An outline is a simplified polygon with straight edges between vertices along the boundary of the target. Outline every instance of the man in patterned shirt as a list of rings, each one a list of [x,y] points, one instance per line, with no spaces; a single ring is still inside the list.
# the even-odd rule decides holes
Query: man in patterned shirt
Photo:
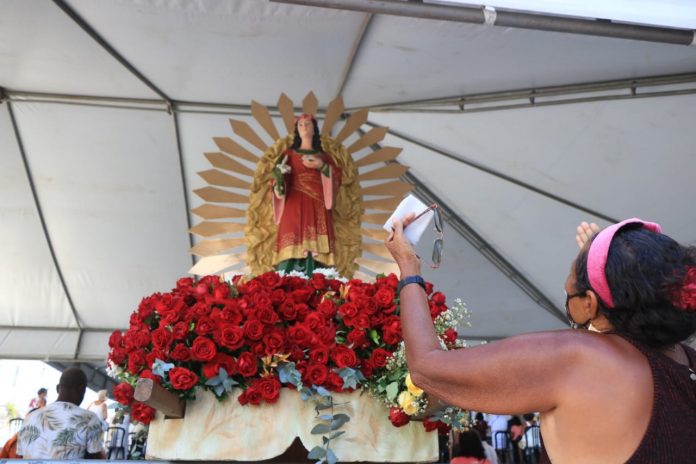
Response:
[[[57,387],[58,399],[53,403],[28,415],[25,419],[19,434],[16,453],[25,459],[105,459],[102,424],[96,414],[79,407],[84,398],[87,382],[86,376],[80,368],[68,368],[62,375]]]

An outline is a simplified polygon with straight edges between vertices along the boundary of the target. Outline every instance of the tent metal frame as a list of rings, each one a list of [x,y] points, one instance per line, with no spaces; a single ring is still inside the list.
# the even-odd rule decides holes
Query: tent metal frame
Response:
[[[584,206],[520,180],[454,153],[450,152],[397,131],[389,128],[387,133],[400,139],[455,161],[461,163],[495,177],[523,188],[560,203],[604,220],[610,223],[615,223],[619,222],[617,219],[605,214]],[[378,127],[380,126],[368,120],[365,124],[371,127]]]
[[[590,19],[549,14],[531,13],[505,9],[498,9],[488,6],[447,5],[421,1],[385,0],[271,0],[272,2],[361,12],[366,13],[408,17],[421,19],[460,22],[484,25],[537,30],[597,36],[690,46],[696,44],[696,38],[693,30],[687,29],[624,23],[605,19]]]

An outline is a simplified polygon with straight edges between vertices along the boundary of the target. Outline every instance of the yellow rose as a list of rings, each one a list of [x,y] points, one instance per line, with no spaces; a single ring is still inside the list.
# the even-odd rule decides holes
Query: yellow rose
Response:
[[[414,384],[413,383],[411,379],[410,373],[408,373],[406,377],[405,382],[409,393],[410,392],[414,397],[419,397],[423,394],[423,390],[418,387]]]
[[[404,391],[399,394],[397,401],[399,405],[403,410],[406,414],[411,415],[415,414],[418,410],[418,406],[414,398],[408,391]]]

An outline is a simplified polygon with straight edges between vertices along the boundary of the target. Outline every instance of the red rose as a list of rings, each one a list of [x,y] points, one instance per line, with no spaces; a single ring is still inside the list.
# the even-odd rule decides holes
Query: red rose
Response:
[[[121,348],[113,348],[109,356],[110,361],[114,365],[119,365],[124,362],[127,356],[127,354],[125,350]]]
[[[122,346],[123,336],[121,332],[122,331],[116,330],[110,335],[109,340],[109,347],[113,348]]]
[[[356,354],[353,350],[342,345],[339,345],[332,351],[331,356],[332,359],[338,368],[353,367],[358,364],[358,359]]]
[[[431,301],[432,302],[438,305],[445,305],[446,303],[446,299],[445,295],[441,292],[436,292],[434,293],[433,293],[430,299]]]
[[[447,307],[443,305],[436,304],[431,302],[429,305],[432,320],[433,319],[434,320],[443,312],[447,310]]]
[[[145,330],[139,330],[133,334],[133,340],[135,347],[139,348],[143,348],[148,346],[151,342],[151,338],[149,333],[146,328]]]
[[[172,328],[172,335],[175,340],[183,340],[188,335],[189,331],[189,325],[184,322],[177,322]]]
[[[329,352],[327,347],[320,346],[311,350],[309,354],[309,359],[311,363],[318,364],[327,364],[329,359]]]
[[[131,414],[133,419],[146,425],[150,424],[150,423],[155,416],[155,409],[143,403],[135,402],[131,407]]]
[[[301,289],[294,290],[291,295],[296,303],[306,303],[312,295],[312,290],[305,288],[299,288]]]
[[[374,297],[374,300],[380,308],[385,308],[393,305],[395,297],[395,293],[393,289],[388,287],[383,287],[379,290],[378,290]]]
[[[311,330],[315,330],[320,327],[325,325],[326,322],[322,315],[316,312],[308,314],[304,319],[303,324]]]
[[[382,278],[378,278],[377,281],[380,285],[385,285],[395,290],[398,286],[399,279],[398,278],[395,274],[391,273],[387,276]]]
[[[297,311],[297,318],[298,320],[302,320],[306,317],[309,312],[309,307],[307,304],[303,303],[297,303],[295,304],[295,308]]]
[[[431,282],[427,282],[426,280],[426,293],[427,295],[431,295],[433,291],[433,285]]]
[[[338,307],[335,302],[328,298],[324,298],[322,302],[318,305],[317,310],[325,319],[333,319],[337,312]]]
[[[427,418],[423,420],[423,425],[427,433],[438,429],[440,422],[441,421],[432,421]]]
[[[176,324],[180,319],[180,312],[170,311],[168,312],[167,312],[161,317],[160,321],[160,325],[165,326],[170,326]]]
[[[248,352],[243,352],[239,357],[237,362],[237,366],[239,373],[245,377],[250,377],[255,375],[258,371],[258,360],[252,353]]]
[[[457,331],[453,328],[448,328],[443,334],[442,336],[445,341],[446,342],[450,344],[454,343],[456,341],[457,337]]]
[[[188,369],[181,367],[173,367],[168,373],[171,385],[174,389],[181,390],[188,390],[194,387],[197,383],[199,379],[197,375],[193,372]]]
[[[248,403],[252,404],[253,405],[259,405],[262,399],[262,396],[260,391],[254,386],[250,386],[245,392]]]
[[[313,337],[313,335],[309,329],[302,324],[296,324],[288,329],[288,337],[293,341],[299,346],[305,348],[309,346]]]
[[[338,310],[338,314],[344,319],[348,318],[352,318],[356,316],[359,310],[357,305],[350,302],[348,302],[341,305]]]
[[[208,338],[200,336],[194,340],[191,349],[192,358],[199,361],[211,361],[217,352],[216,346],[214,342]]]
[[[327,280],[325,275],[321,273],[314,273],[308,282],[311,287],[316,290],[321,290],[327,287]]]
[[[261,378],[255,385],[262,397],[265,402],[270,403],[274,403],[278,400],[281,384],[278,378],[274,376],[267,376]]]
[[[278,312],[284,320],[289,321],[293,321],[297,319],[298,312],[292,299],[288,299],[283,301],[278,308]]]
[[[284,333],[282,329],[277,329],[279,330],[274,330],[267,334],[263,338],[263,343],[265,344],[266,350],[265,349],[266,354],[270,355],[284,352],[285,339]]]
[[[350,345],[354,348],[364,348],[369,346],[370,342],[367,338],[365,330],[357,328],[350,331],[347,335],[347,340]]]
[[[229,301],[221,313],[221,318],[225,321],[234,325],[240,325],[243,319],[243,316],[240,308],[236,301]]]
[[[206,335],[210,334],[214,331],[215,327],[215,323],[210,317],[206,316],[201,316],[198,320],[195,325],[194,331],[199,335]]]
[[[196,286],[195,290],[195,293],[199,296],[203,296],[209,293],[209,285],[203,282],[201,282]]]
[[[217,285],[216,285],[214,289],[213,294],[214,299],[219,300],[225,299],[229,296],[230,292],[229,288],[226,283],[221,283]]]
[[[340,392],[344,390],[343,387],[344,382],[341,376],[335,372],[330,371],[326,384],[326,386],[329,390],[334,391]]]
[[[204,364],[203,371],[204,376],[209,379],[215,377],[219,374],[220,368],[224,368],[228,376],[234,375],[236,372],[236,360],[230,356],[219,352],[211,362]]]
[[[279,288],[272,291],[270,295],[270,298],[273,305],[277,306],[284,302],[285,301],[286,295],[286,294],[285,290]]]
[[[326,365],[322,364],[310,364],[306,369],[304,381],[311,385],[320,386],[324,385],[328,378],[329,371]]]
[[[376,348],[373,352],[370,359],[372,364],[376,368],[381,368],[385,366],[388,358],[392,355],[390,352],[382,348]]]
[[[191,290],[193,286],[193,279],[189,277],[185,277],[177,280],[176,285],[176,289],[182,291],[191,291]]]
[[[162,327],[160,327],[152,332],[152,343],[154,347],[165,350],[168,349],[173,340],[173,336],[170,331]]]
[[[370,315],[375,314],[379,309],[377,304],[374,299],[367,296],[363,295],[356,298],[355,303],[359,310],[359,312],[364,312]]]
[[[369,360],[363,360],[361,363],[360,369],[367,380],[371,379],[373,375],[374,366],[372,364],[371,360],[367,359]]]
[[[328,321],[327,325],[317,328],[316,335],[319,340],[313,345],[314,347],[318,343],[331,346],[335,343],[336,329],[332,322]]]
[[[389,413],[389,419],[395,427],[400,427],[405,425],[410,422],[410,418],[404,411],[397,407],[391,407]]]
[[[140,370],[145,367],[147,361],[145,354],[142,350],[136,350],[129,353],[128,358],[128,370],[132,375],[137,375]]]
[[[244,332],[240,327],[229,324],[225,324],[215,332],[215,339],[220,345],[231,350],[235,350],[241,347],[244,343]]]
[[[259,307],[257,305],[256,311],[256,315],[259,320],[264,324],[268,325],[272,325],[280,321],[280,319],[276,313],[269,304],[269,306],[265,306]]]
[[[260,340],[263,335],[264,328],[262,323],[259,320],[253,319],[245,322],[243,329],[245,336],[251,340]]]
[[[133,400],[134,388],[130,384],[123,382],[115,386],[113,390],[113,395],[115,400],[120,403],[127,406],[130,405]]]
[[[191,360],[191,353],[189,348],[182,343],[178,343],[170,353],[170,356],[173,360],[185,362]]]
[[[258,276],[258,280],[262,282],[265,287],[273,288],[279,284],[281,279],[279,275],[275,271],[271,271]]]

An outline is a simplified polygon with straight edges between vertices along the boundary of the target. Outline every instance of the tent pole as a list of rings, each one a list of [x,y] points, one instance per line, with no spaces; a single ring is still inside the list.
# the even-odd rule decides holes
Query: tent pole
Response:
[[[389,128],[388,133],[389,134],[420,147],[483,172],[555,201],[611,223],[619,222],[618,220],[607,215],[576,203],[541,189],[483,165],[439,148]],[[367,120],[366,125],[373,127],[379,127],[374,123]]]
[[[79,339],[81,336],[83,328],[62,270],[48,229],[31,170],[28,161],[25,149],[13,108],[13,103],[8,101],[7,104],[9,115],[26,174],[36,209],[54,266],[78,330],[78,344],[76,345],[75,358],[79,349]]]
[[[538,14],[507,10],[497,10],[491,7],[478,6],[449,5],[388,0],[270,0],[274,2],[363,12],[368,13],[401,16],[423,19],[460,22],[506,27],[567,33],[682,45],[696,45],[696,37],[693,30],[612,22],[614,21],[604,19],[585,19],[547,14]]]
[[[341,75],[336,93],[335,98],[341,96],[351,74],[355,60],[358,55],[363,44],[363,40],[371,22],[373,15],[368,13],[365,17],[361,25],[351,50],[346,64]]]

